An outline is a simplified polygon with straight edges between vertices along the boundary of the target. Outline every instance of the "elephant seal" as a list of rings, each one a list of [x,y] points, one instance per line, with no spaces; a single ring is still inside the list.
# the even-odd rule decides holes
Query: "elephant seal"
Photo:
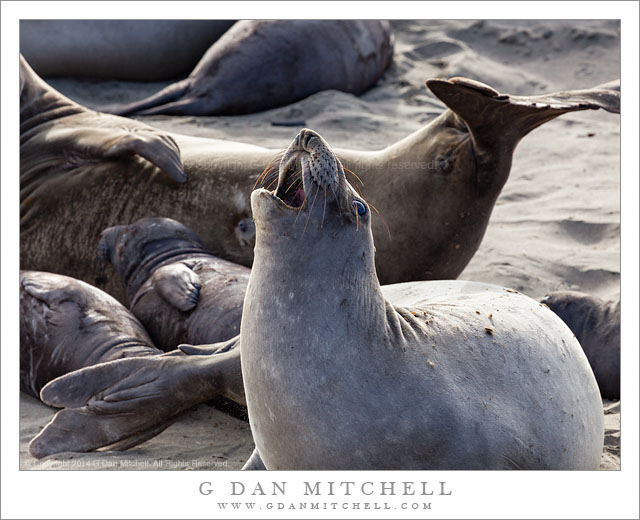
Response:
[[[278,187],[272,192],[258,188],[251,197],[256,233],[255,257],[245,299],[241,329],[242,369],[250,423],[257,450],[267,469],[332,470],[395,469],[598,469],[604,438],[602,404],[597,385],[584,353],[566,325],[549,309],[518,292],[487,284],[458,281],[405,283],[381,290],[375,269],[370,207],[347,182],[341,162],[318,134],[306,129],[297,136],[280,162]],[[295,220],[305,223],[304,228],[294,226]]]
[[[243,301],[249,276],[249,269],[218,258],[209,252],[195,233],[173,219],[157,218],[142,219],[130,225],[111,227],[102,232],[99,244],[99,255],[113,266],[123,283],[131,311],[145,327],[157,347],[165,351],[171,351],[183,343],[198,345],[215,343],[227,340],[239,334]]]
[[[389,22],[376,20],[243,20],[238,22],[213,44],[187,78],[171,85],[150,97],[133,103],[102,108],[107,112],[120,114],[223,115],[252,113],[292,103],[319,91],[333,89],[359,94],[375,84],[391,62],[393,51],[393,40]]]
[[[213,254],[235,263],[252,266],[254,234],[249,195],[259,178],[268,186],[277,174],[278,151],[248,144],[163,133],[139,122],[91,111],[66,99],[43,82],[23,63],[21,67],[22,92],[21,97],[21,267],[56,272],[95,283],[97,264],[93,254],[101,229],[153,216],[171,217],[194,230]],[[449,80],[429,80],[428,87],[450,107],[444,113],[413,134],[380,151],[335,150],[343,165],[357,174],[362,183],[363,196],[385,217],[371,223],[377,247],[376,268],[380,281],[385,284],[412,280],[457,278],[481,243],[493,206],[509,174],[513,150],[521,138],[537,126],[566,112],[599,108],[619,112],[620,92],[597,89],[528,97],[507,96],[471,80],[456,78]],[[109,278],[101,287],[124,302],[120,283]],[[161,173],[162,169],[179,182],[184,171],[190,180],[182,184]],[[111,141],[120,137],[129,145],[114,148]]]
[[[49,273],[22,271],[20,275],[20,373],[21,389],[51,406],[62,408],[29,445],[30,454],[37,458],[64,451],[90,451],[101,448],[120,450],[126,449],[160,433],[187,409],[220,395],[245,404],[240,370],[239,351],[231,340],[216,356],[187,356],[181,351],[165,354],[155,347],[139,321],[112,297],[85,283],[65,276]]]
[[[82,77],[139,81],[169,80],[188,74],[206,51],[235,21],[229,20],[20,20],[20,52],[29,62],[39,75],[46,77]]]
[[[560,317],[575,335],[583,349],[595,375],[602,397],[609,399],[620,399],[620,301],[606,301],[577,291],[561,291],[552,293],[540,301],[545,304]]]

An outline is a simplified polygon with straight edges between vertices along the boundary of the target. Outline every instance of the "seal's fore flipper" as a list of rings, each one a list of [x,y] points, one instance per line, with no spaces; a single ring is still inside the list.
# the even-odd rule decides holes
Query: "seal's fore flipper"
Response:
[[[164,131],[156,129],[137,121],[92,111],[70,100],[45,83],[20,56],[20,174],[21,234],[29,230],[24,226],[38,209],[37,200],[42,192],[56,189],[55,183],[59,182],[59,187],[65,187],[87,175],[98,175],[111,172],[115,166],[112,162],[136,157],[144,160],[143,165],[156,168],[177,182],[185,182],[187,178],[182,164],[179,147],[172,137]]]
[[[242,468],[243,471],[250,470],[265,470],[267,469],[262,460],[258,452],[257,447]]]
[[[563,91],[539,96],[512,96],[500,93],[485,84],[465,78],[456,77],[449,80],[431,79],[427,81],[427,86],[450,109],[462,119],[470,131],[475,146],[480,152],[484,148],[494,148],[499,142],[513,147],[529,132],[542,124],[568,112],[601,108],[612,113],[620,113],[620,94],[616,91],[596,87],[592,89]]]
[[[201,287],[200,277],[184,263],[179,262],[158,268],[151,277],[137,293],[131,304],[131,308],[133,308],[142,295],[153,289],[168,303],[179,310],[185,312],[193,310],[197,305]]]

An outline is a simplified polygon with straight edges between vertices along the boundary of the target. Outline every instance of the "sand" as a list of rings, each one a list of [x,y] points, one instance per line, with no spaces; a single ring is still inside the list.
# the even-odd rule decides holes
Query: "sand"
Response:
[[[360,97],[335,91],[322,92],[288,106],[253,115],[230,117],[190,117],[147,116],[139,119],[156,127],[186,134],[248,142],[269,147],[285,147],[300,129],[295,127],[272,127],[271,122],[300,121],[319,132],[332,146],[359,149],[380,149],[416,130],[442,111],[444,106],[428,92],[424,84],[426,78],[464,76],[480,80],[505,93],[527,95],[566,89],[591,87],[620,77],[620,30],[618,21],[500,21],[393,21],[396,40],[394,63],[377,86]],[[515,152],[511,174],[498,200],[482,245],[460,278],[504,285],[537,299],[554,290],[578,290],[611,300],[620,298],[620,116],[599,111],[566,114],[526,136]],[[248,424],[202,404],[155,438],[123,453],[59,454],[36,462],[26,451],[28,442],[51,418],[56,411],[28,396],[21,394],[20,411],[21,469],[238,469],[253,450]],[[49,81],[54,87],[75,100],[92,107],[142,98],[169,84],[59,79]],[[604,401],[605,441],[601,469],[620,469],[620,402]]]

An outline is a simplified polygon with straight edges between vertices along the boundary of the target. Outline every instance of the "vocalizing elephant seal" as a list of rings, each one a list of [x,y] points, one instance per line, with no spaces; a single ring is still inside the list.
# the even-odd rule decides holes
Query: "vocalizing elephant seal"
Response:
[[[168,80],[186,75],[195,66],[206,51],[234,22],[230,20],[20,20],[20,51],[39,74],[45,77],[83,77],[140,81]]]
[[[254,232],[249,196],[266,164],[265,185],[269,185],[277,151],[242,143],[169,134],[131,120],[91,111],[65,98],[43,82],[22,61],[21,68],[21,267],[62,273],[94,283],[97,266],[93,253],[101,229],[151,216],[172,217],[195,231],[214,255],[248,267],[253,261]],[[412,280],[457,278],[479,247],[495,202],[509,174],[513,150],[521,138],[537,126],[569,111],[602,108],[614,112],[619,111],[619,92],[599,89],[563,92],[543,96],[519,97],[500,94],[487,86],[462,78],[429,81],[428,85],[450,108],[420,130],[381,151],[335,150],[344,166],[354,171],[363,183],[362,194],[385,218],[371,223],[377,247],[376,269],[383,284]],[[120,284],[108,279],[105,290],[123,300]],[[190,179],[183,184],[169,180],[183,181],[183,170]]]
[[[20,276],[20,360],[21,389],[39,398],[48,405],[63,408],[29,444],[30,454],[37,458],[64,451],[90,451],[100,448],[123,450],[140,443],[164,430],[185,410],[220,395],[245,404],[237,349],[211,356],[185,356],[179,351],[166,355],[156,348],[138,320],[112,297],[83,282],[57,274],[23,271]]]
[[[393,41],[389,22],[375,20],[244,20],[238,22],[213,44],[187,78],[169,86],[149,98],[133,103],[104,108],[106,112],[125,114],[217,115],[252,113],[292,103],[319,91],[333,89],[359,94],[374,85],[392,61]]]
[[[182,343],[200,345],[225,341],[239,334],[242,307],[250,270],[212,255],[204,246],[197,235],[181,224],[171,219],[161,218],[144,218],[130,225],[111,227],[102,232],[99,244],[100,256],[109,261],[122,280],[131,312],[140,320],[158,348],[168,352]]]
[[[597,384],[582,349],[564,323],[546,307],[514,291],[486,284],[453,281],[400,284],[381,290],[375,271],[370,207],[347,182],[341,163],[320,136],[305,128],[292,143],[280,163],[278,187],[272,192],[262,189],[253,192],[251,200],[256,229],[255,257],[245,300],[241,330],[243,378],[251,427],[258,452],[267,469],[442,469],[598,469],[604,437],[602,406]],[[296,220],[305,222],[304,230],[293,225]]]
[[[582,293],[574,291],[559,291],[546,296],[542,301],[562,319],[575,335],[583,349],[595,375],[602,397],[609,399],[620,399],[620,302],[607,301]]]

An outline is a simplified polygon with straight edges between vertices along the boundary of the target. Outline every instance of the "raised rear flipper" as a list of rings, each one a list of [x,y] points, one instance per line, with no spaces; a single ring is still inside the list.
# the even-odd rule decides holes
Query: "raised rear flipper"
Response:
[[[427,86],[452,111],[441,115],[449,126],[468,131],[471,138],[476,166],[477,186],[479,194],[490,193],[497,194],[509,175],[514,150],[520,140],[535,128],[563,114],[574,111],[603,109],[609,112],[620,113],[620,93],[615,90],[599,87],[583,90],[572,90],[537,96],[513,96],[501,93],[482,83],[465,78],[456,77],[449,80],[431,79],[427,81]]]
[[[548,121],[568,112],[593,109],[601,109],[618,114],[620,110],[620,92],[604,86],[614,86],[612,83],[590,89],[564,91],[537,96],[514,96],[500,93],[485,84],[465,78],[455,77],[448,80],[430,79],[426,83],[431,91],[465,122],[476,144],[480,146],[492,146],[499,141],[507,141],[515,144],[533,129]]]

